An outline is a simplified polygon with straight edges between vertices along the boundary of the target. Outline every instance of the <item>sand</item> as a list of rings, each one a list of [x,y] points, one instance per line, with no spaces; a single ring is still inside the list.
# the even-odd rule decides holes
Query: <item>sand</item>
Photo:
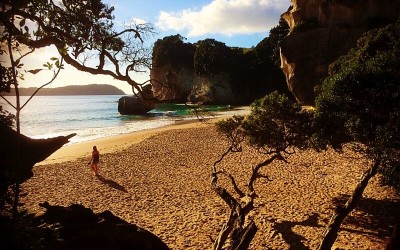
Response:
[[[40,214],[44,211],[37,204],[46,201],[53,205],[67,206],[74,203],[82,204],[98,212],[108,210],[127,221],[152,232],[160,238],[172,249],[212,249],[212,243],[229,214],[228,207],[210,188],[211,166],[227,148],[227,141],[217,133],[214,124],[187,123],[174,126],[63,147],[46,161],[34,167],[34,177],[22,185],[23,191],[29,195],[22,197],[25,209],[32,213]],[[330,150],[323,153],[316,153],[311,151],[299,152],[288,159],[289,163],[275,162],[261,171],[271,178],[271,182],[260,180],[256,182],[255,189],[259,196],[256,200],[255,208],[250,216],[256,223],[258,231],[251,245],[251,249],[314,249],[318,246],[326,224],[331,216],[336,202],[349,196],[369,163],[348,151],[343,156]],[[392,189],[378,185],[378,178],[374,177],[371,181],[359,206],[349,216],[343,225],[333,249],[382,249],[394,223],[393,216],[400,211],[397,197]],[[265,157],[246,147],[243,152],[228,156],[220,166],[234,175],[241,189],[247,184],[251,167]],[[97,146],[101,154],[99,178],[94,176],[88,165],[92,145]]]

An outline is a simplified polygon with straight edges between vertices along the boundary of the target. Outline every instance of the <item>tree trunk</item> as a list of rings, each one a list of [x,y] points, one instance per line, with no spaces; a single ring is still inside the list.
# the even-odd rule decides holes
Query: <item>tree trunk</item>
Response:
[[[338,234],[339,229],[342,223],[346,217],[355,207],[362,197],[362,195],[369,181],[372,177],[376,175],[378,168],[380,164],[380,160],[375,160],[374,164],[365,173],[353,192],[352,196],[351,196],[343,207],[338,207],[335,212],[326,228],[324,233],[324,237],[318,249],[321,250],[330,250],[336,239]]]
[[[247,250],[256,233],[258,229],[254,221],[250,221],[252,222],[244,228],[240,234],[240,236],[232,245],[232,249],[235,250]]]
[[[229,235],[232,231],[233,230],[235,221],[233,213],[233,209],[232,208],[229,220],[224,224],[218,236],[213,245],[213,249],[216,250],[221,250],[226,242],[229,236]]]

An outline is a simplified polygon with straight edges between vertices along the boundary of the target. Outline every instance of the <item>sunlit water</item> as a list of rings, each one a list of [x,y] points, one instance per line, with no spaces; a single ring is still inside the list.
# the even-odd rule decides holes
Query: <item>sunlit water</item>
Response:
[[[121,96],[115,95],[101,96],[35,96],[21,112],[21,131],[23,134],[33,138],[45,138],[74,133],[78,134],[71,139],[71,143],[86,141],[123,134],[149,129],[157,128],[173,124],[177,121],[183,120],[198,119],[193,110],[183,104],[160,104],[146,115],[120,115],[118,112],[118,101]],[[227,106],[206,106],[202,108],[209,110],[213,110],[212,114],[216,116],[239,114],[244,114],[246,111],[242,109],[232,109]],[[0,99],[0,104],[6,110],[11,111],[14,115],[15,112],[4,100]],[[7,97],[7,99],[14,102],[15,97]],[[23,103],[28,97],[21,97]],[[210,118],[210,113],[205,114]]]

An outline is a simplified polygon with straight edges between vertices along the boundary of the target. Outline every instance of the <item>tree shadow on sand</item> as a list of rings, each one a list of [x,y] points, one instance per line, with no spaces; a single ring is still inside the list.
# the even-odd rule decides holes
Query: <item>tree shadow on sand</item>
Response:
[[[322,226],[318,224],[319,215],[316,213],[311,214],[306,220],[298,222],[288,221],[284,221],[277,223],[275,223],[273,227],[277,232],[281,233],[282,237],[286,243],[290,245],[289,249],[298,250],[303,250],[310,249],[301,242],[306,240],[308,240],[307,239],[300,235],[296,234],[292,229],[296,226],[321,227],[323,227]]]
[[[106,179],[99,174],[95,175],[97,176],[98,180],[112,188],[116,189],[123,192],[128,193],[128,191],[122,186],[116,182],[112,180],[108,179]]]
[[[389,237],[396,223],[400,223],[400,199],[390,200],[386,199],[382,200],[378,200],[370,198],[362,198],[359,203],[356,207],[354,211],[356,213],[351,213],[345,220],[345,224],[350,224],[363,229],[359,230],[348,229],[343,227],[342,226],[341,230],[345,230],[351,232],[355,232],[361,234],[369,235],[373,235],[381,239],[385,239]],[[335,206],[343,206],[349,198],[349,195],[343,195],[333,200]]]

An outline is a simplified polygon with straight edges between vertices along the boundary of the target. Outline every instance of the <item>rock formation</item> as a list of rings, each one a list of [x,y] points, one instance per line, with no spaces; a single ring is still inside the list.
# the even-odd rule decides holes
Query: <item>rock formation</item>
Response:
[[[157,40],[154,45],[152,57],[152,68],[150,72],[150,76],[153,94],[157,100],[167,102],[171,101],[176,102],[185,102],[191,90],[193,83],[194,69],[193,60],[195,51],[195,47],[193,44],[184,42],[185,38],[184,38],[178,34],[177,35],[169,36]]]
[[[315,99],[314,92],[314,88],[327,76],[329,64],[336,60],[337,58],[346,53],[355,45],[357,40],[364,32],[374,28],[380,27],[386,24],[394,21],[398,18],[400,5],[398,0],[291,0],[293,5],[282,16],[290,26],[291,32],[281,44],[281,67],[285,75],[289,89],[295,96],[298,101],[303,104],[313,104]]]
[[[173,101],[178,102],[180,101],[185,102],[188,96],[191,91],[193,84],[194,73],[193,68],[189,68],[183,67],[178,70],[174,70],[169,67],[169,65],[165,65],[163,66],[153,66],[150,73],[150,79],[152,79],[152,90],[155,97],[160,101]]]
[[[284,76],[278,65],[274,63],[280,58],[277,49],[281,34],[285,33],[282,37],[286,36],[288,28],[285,22],[281,22],[271,33],[272,39],[267,38],[262,41],[255,48],[249,49],[230,47],[213,39],[207,39],[199,41],[195,44],[185,43],[184,38],[179,35],[171,36],[160,39],[154,44],[152,66],[150,77],[155,98],[163,102],[200,102],[204,104],[224,104],[247,105],[268,93],[278,90],[282,92],[288,92]]]
[[[118,112],[123,115],[139,115],[144,114],[151,110],[155,108],[156,101],[155,100],[153,94],[151,90],[151,85],[145,85],[142,89],[142,93],[140,94],[129,96],[124,96],[119,99],[118,106]]]
[[[231,104],[235,102],[235,99],[233,94],[231,85],[228,80],[229,78],[227,75],[222,73],[215,76],[210,77],[201,77],[197,76],[194,80],[195,82],[193,86],[190,94],[188,97],[188,101],[193,103],[216,104]]]

